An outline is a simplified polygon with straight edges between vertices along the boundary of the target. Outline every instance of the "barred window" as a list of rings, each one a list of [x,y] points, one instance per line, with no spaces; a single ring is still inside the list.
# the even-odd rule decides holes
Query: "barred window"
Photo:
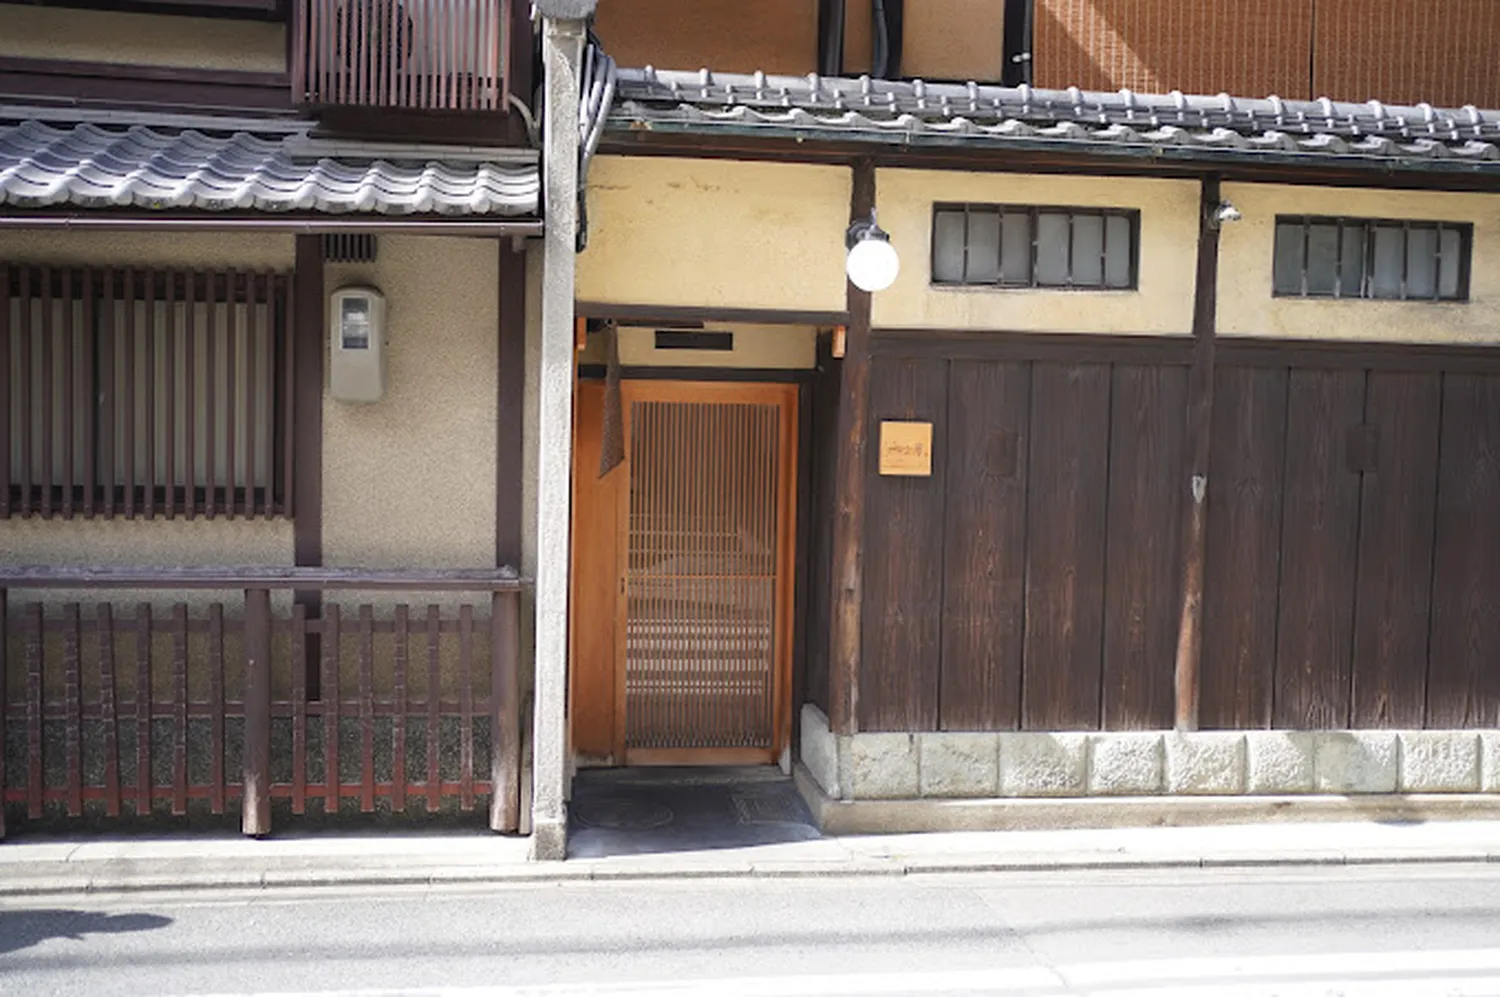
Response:
[[[932,282],[936,285],[982,286],[1092,290],[1130,290],[1137,286],[1139,212],[1129,210],[1017,205],[939,204],[934,207],[932,262]]]
[[[1273,273],[1273,294],[1286,297],[1450,301],[1468,300],[1472,225],[1455,223],[1296,216],[1277,216]]]
[[[278,273],[154,271],[0,264],[0,353],[6,397],[0,407],[0,437],[9,443],[9,460],[0,461],[0,515],[191,517],[197,515],[290,516],[289,274]]]

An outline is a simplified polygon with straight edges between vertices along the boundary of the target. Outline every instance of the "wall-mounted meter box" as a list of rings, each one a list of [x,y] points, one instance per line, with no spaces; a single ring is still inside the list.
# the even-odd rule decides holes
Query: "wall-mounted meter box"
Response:
[[[347,287],[334,291],[330,298],[330,365],[329,388],[331,397],[339,401],[368,403],[380,401],[385,391],[385,327],[386,309],[384,296],[377,289],[366,287]]]

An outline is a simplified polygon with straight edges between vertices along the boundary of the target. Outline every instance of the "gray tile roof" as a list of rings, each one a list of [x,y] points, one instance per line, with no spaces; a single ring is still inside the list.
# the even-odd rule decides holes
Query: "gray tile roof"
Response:
[[[210,118],[193,127],[118,125],[88,121],[45,121],[30,119],[0,124],[0,205],[33,208],[61,207],[348,213],[392,215],[511,216],[536,214],[539,196],[538,167],[533,163],[493,162],[473,153],[442,159],[432,158],[441,151],[382,146],[374,156],[356,147],[335,147],[310,138],[305,130],[269,129],[264,133],[218,129]]]
[[[1170,94],[1103,93],[1063,90],[840,78],[660,71],[649,68],[619,70],[616,101],[607,120],[612,131],[665,131],[794,137],[918,146],[991,146],[1078,151],[1172,159],[1274,160],[1403,169],[1500,173],[1500,111],[1346,103]]]

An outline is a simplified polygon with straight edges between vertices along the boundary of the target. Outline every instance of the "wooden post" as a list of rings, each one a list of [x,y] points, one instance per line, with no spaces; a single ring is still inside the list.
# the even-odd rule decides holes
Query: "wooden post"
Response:
[[[1182,602],[1175,665],[1175,728],[1186,732],[1199,727],[1200,665],[1202,642],[1202,613],[1206,552],[1207,508],[1214,378],[1214,351],[1216,332],[1216,296],[1219,248],[1219,223],[1216,216],[1221,200],[1219,176],[1211,174],[1201,182],[1200,227],[1193,324],[1194,350],[1189,379],[1186,432],[1188,499],[1183,508],[1182,535]]]
[[[324,268],[321,238],[315,234],[296,237],[293,298],[294,336],[291,360],[294,380],[293,395],[293,458],[292,497],[295,566],[303,567],[322,566],[323,419],[322,414],[326,346]],[[320,635],[309,633],[305,647],[305,677],[309,699],[320,699]],[[305,607],[309,620],[321,616],[321,592],[315,589],[295,591],[294,602]]]
[[[245,663],[242,827],[243,834],[259,837],[270,833],[271,822],[269,790],[270,772],[269,743],[270,738],[271,628],[269,589],[259,588],[245,591],[244,637]]]
[[[840,376],[840,392],[835,441],[838,448],[834,489],[835,516],[832,543],[832,586],[829,653],[830,725],[834,732],[847,735],[857,730],[858,673],[861,648],[862,562],[866,461],[866,441],[871,295],[849,283],[847,293],[849,317]],[[875,169],[872,159],[863,158],[854,165],[850,220],[868,219],[875,204]]]
[[[5,753],[5,724],[7,705],[6,691],[8,668],[7,644],[8,638],[7,616],[8,608],[8,591],[0,587],[0,840],[4,839],[6,832],[4,797],[4,788],[6,784]]]
[[[508,239],[498,240],[498,284],[499,290],[497,344],[496,534],[496,566],[520,568],[522,558],[522,514],[523,484],[526,309],[526,254]]]
[[[514,832],[519,829],[520,763],[518,658],[519,654],[519,593],[514,591],[493,593],[491,613],[491,663],[492,681],[490,719],[492,734],[490,828],[497,832]]]

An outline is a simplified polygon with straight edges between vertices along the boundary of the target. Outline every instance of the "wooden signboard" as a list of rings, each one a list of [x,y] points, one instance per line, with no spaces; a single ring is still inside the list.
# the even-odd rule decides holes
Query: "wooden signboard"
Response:
[[[884,476],[910,476],[929,477],[932,473],[932,447],[933,427],[931,422],[882,421],[880,429],[879,454],[879,473]]]

